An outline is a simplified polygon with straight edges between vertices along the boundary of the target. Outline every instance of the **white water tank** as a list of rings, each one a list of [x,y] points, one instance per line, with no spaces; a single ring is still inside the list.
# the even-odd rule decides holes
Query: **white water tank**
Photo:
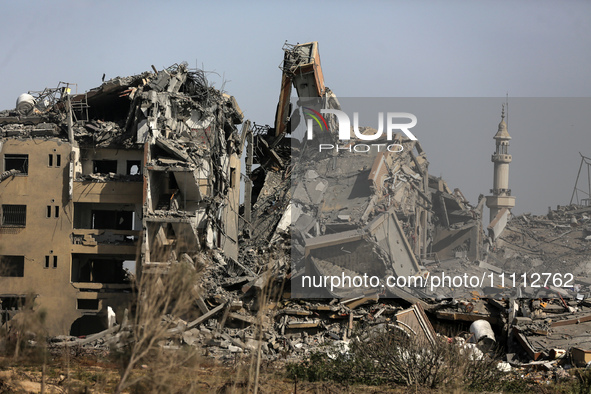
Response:
[[[34,97],[31,95],[27,93],[23,93],[17,98],[16,105],[16,110],[22,115],[26,115],[32,111],[36,103]]]
[[[491,326],[489,322],[485,320],[477,320],[472,323],[470,327],[470,332],[474,334],[475,340],[478,343],[482,343],[485,347],[490,348],[495,345],[495,336]]]

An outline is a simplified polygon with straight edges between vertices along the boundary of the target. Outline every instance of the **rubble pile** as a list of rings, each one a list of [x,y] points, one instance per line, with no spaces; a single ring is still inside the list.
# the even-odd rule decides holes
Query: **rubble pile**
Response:
[[[545,272],[568,272],[576,276],[586,276],[591,270],[591,207],[576,205],[558,206],[556,210],[549,210],[548,215],[538,215],[524,214],[514,218],[510,221],[501,237],[502,242],[498,243],[491,256],[495,260],[497,265],[506,269],[520,268],[535,269],[539,271],[538,267],[544,268]]]
[[[358,333],[358,327],[361,323],[370,331],[383,329],[386,324],[397,324],[403,329],[414,330],[422,337],[432,341],[437,336],[424,311],[418,305],[405,309],[397,305],[377,303],[377,299],[360,298],[340,301],[336,299],[328,302],[292,302],[285,300],[279,303],[273,302],[265,306],[264,313],[253,311],[241,300],[224,302],[217,305],[199,296],[196,300],[196,308],[207,311],[193,321],[188,321],[164,315],[161,323],[169,327],[166,336],[160,339],[159,346],[164,349],[178,349],[182,346],[192,346],[203,350],[207,355],[222,361],[233,361],[236,353],[260,352],[269,361],[281,359],[300,359],[319,349],[331,350],[333,346],[345,343]],[[59,336],[51,339],[50,344],[52,351],[59,353],[64,347],[76,352],[105,352],[110,349],[116,351],[128,345],[132,337],[132,326],[126,320],[120,325],[116,325],[104,331],[81,338],[69,336]],[[224,296],[218,295],[216,300],[224,300]]]

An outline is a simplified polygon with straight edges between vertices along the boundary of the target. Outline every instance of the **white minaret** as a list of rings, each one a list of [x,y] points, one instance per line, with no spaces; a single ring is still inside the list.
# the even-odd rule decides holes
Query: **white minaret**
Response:
[[[492,222],[502,209],[507,208],[509,210],[515,206],[515,197],[511,195],[511,191],[509,188],[509,164],[512,160],[511,156],[508,152],[509,141],[511,138],[507,130],[507,125],[504,120],[505,114],[504,106],[503,104],[502,115],[502,119],[498,127],[498,131],[494,137],[496,144],[496,150],[492,156],[492,161],[494,164],[494,174],[493,189],[491,189],[492,196],[487,196],[486,204],[490,209],[490,221]]]

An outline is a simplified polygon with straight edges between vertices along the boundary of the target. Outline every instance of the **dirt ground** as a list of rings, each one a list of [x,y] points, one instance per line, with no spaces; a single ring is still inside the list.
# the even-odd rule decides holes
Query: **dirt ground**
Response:
[[[117,364],[93,358],[66,359],[55,359],[45,365],[33,362],[14,362],[12,358],[0,357],[0,393],[112,393],[119,379]],[[169,371],[171,376],[169,389],[171,393],[240,393],[253,392],[253,384],[249,385],[248,372],[249,365],[245,363],[234,367],[217,365],[205,359],[189,366]],[[260,393],[404,393],[408,390],[401,388],[358,386],[346,386],[332,382],[296,382],[286,377],[281,366],[276,367],[265,367],[261,374],[258,389]],[[141,381],[138,385],[124,391],[128,393],[159,392],[149,388]],[[137,371],[137,375],[144,377],[150,373],[145,365]]]

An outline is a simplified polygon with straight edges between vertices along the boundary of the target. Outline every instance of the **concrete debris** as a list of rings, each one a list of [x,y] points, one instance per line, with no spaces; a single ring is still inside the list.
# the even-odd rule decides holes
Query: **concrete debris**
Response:
[[[441,330],[451,326],[465,333],[454,339],[476,360],[498,345],[508,354],[500,370],[542,365],[555,371],[566,368],[571,356],[577,365],[588,365],[591,352],[591,251],[591,207],[575,205],[560,207],[544,216],[510,214],[515,201],[508,188],[508,131],[503,119],[496,135],[495,184],[491,195],[471,205],[458,188],[452,190],[444,180],[429,173],[429,162],[420,142],[398,133],[393,141],[404,149],[372,155],[356,152],[323,154],[314,148],[337,137],[330,132],[308,141],[299,140],[290,130],[299,121],[297,112],[289,113],[292,85],[302,100],[306,97],[328,109],[340,109],[336,95],[325,85],[316,42],[284,47],[283,77],[274,127],[247,122],[234,98],[209,86],[202,70],[190,70],[185,63],[125,78],[117,77],[84,94],[68,94],[69,85],[40,94],[20,96],[16,110],[0,112],[0,149],[5,157],[0,178],[3,216],[0,249],[15,275],[1,279],[2,324],[9,325],[26,290],[16,277],[27,276],[27,283],[35,285],[40,305],[48,311],[52,347],[121,348],[130,342],[132,326],[126,318],[116,324],[131,299],[135,276],[155,275],[165,279],[170,267],[180,262],[201,273],[192,293],[194,304],[188,316],[163,315],[160,322],[167,330],[159,346],[171,350],[184,346],[201,347],[210,357],[232,361],[238,353],[261,352],[267,360],[303,356],[328,344],[342,344],[390,326],[433,344]],[[305,278],[358,277],[363,276],[413,278],[422,286],[359,286],[343,283],[336,286],[302,286]],[[52,243],[34,247],[24,241],[25,229],[38,235],[52,233]],[[247,153],[244,204],[240,205],[240,160],[243,150]],[[483,231],[484,204],[491,208],[491,224]],[[31,213],[46,209],[46,218],[33,220]],[[135,273],[126,272],[124,265],[137,260]],[[24,256],[37,267],[23,269]],[[63,321],[67,321],[70,336],[63,335]],[[365,135],[376,134],[372,128],[360,128]],[[59,272],[49,284],[45,274]],[[483,278],[468,285],[465,278]]]
[[[4,180],[16,175],[20,173],[21,172],[17,169],[11,169],[0,174],[0,182],[4,181]]]

